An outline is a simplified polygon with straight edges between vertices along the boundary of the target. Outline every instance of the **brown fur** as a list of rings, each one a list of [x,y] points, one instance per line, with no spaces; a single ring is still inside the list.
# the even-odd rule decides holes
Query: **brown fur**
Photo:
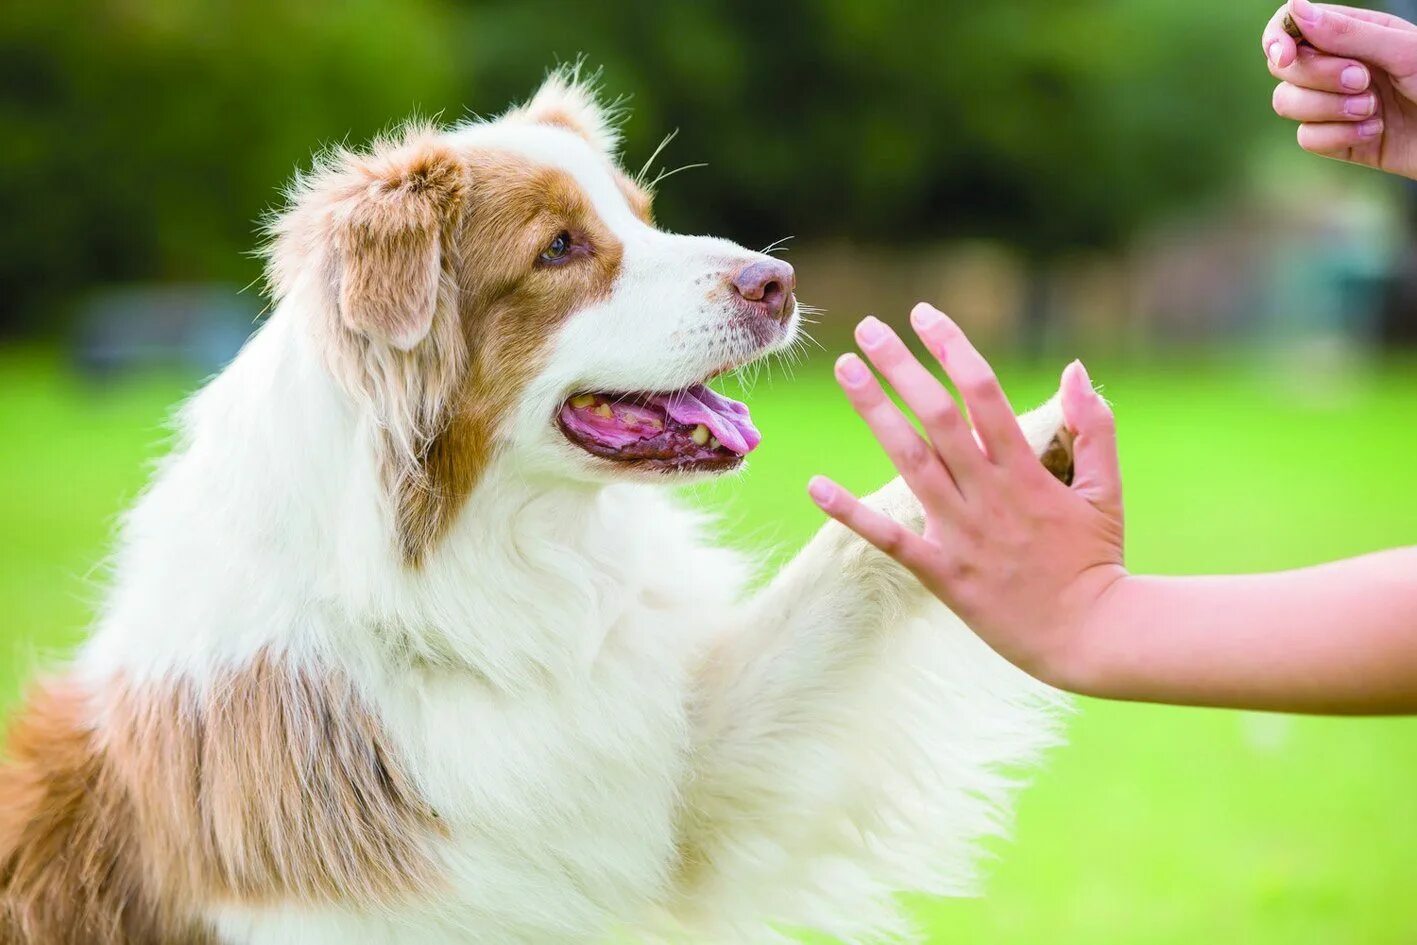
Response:
[[[38,692],[11,730],[8,741],[9,763],[0,773],[0,944],[15,945],[202,945],[213,940],[206,929],[160,902],[146,883],[139,838],[134,830],[134,804],[118,775],[95,747],[86,694],[71,684],[62,683]]]
[[[443,536],[491,458],[500,425],[538,365],[544,345],[559,322],[609,293],[619,271],[622,248],[569,175],[498,151],[456,150],[428,127],[412,127],[398,139],[377,142],[369,153],[339,152],[296,186],[290,207],[272,226],[270,282],[277,297],[292,290],[308,270],[328,273],[327,283],[338,287],[323,327],[331,367],[347,386],[369,402],[384,424],[383,465],[402,559],[415,567]],[[592,253],[560,266],[537,266],[537,256],[563,229],[590,245]],[[615,168],[607,154],[607,164],[637,215],[649,220],[651,198]],[[426,334],[410,351],[404,341]],[[537,109],[555,109],[548,98]]]
[[[1067,430],[1063,430],[1052,439],[1040,458],[1042,465],[1056,478],[1066,485],[1072,485],[1074,472],[1072,443],[1073,437]]]
[[[396,150],[351,163],[347,184],[354,192],[345,196],[342,218],[332,227],[339,282],[339,310],[347,325],[354,330],[379,337],[405,349],[422,340],[432,325],[443,267],[442,250],[445,230],[455,226],[464,186],[465,167],[459,155],[435,140],[415,140]]]
[[[615,176],[617,185],[635,215],[644,223],[650,226],[654,226],[653,205],[653,196],[651,192],[623,173],[617,172]]]
[[[471,182],[461,215],[458,258],[467,260],[454,275],[457,292],[457,310],[468,362],[451,397],[446,418],[415,469],[402,471],[394,488],[398,523],[404,559],[415,564],[442,537],[491,458],[501,420],[510,414],[526,383],[538,369],[546,342],[562,320],[609,294],[619,272],[622,248],[568,174],[495,153],[468,155]],[[537,255],[564,229],[589,246],[591,253],[560,266],[537,266]]]
[[[265,657],[200,689],[188,682],[134,687],[117,683],[95,698],[68,680],[42,690],[31,700],[10,735],[10,763],[0,771],[0,944],[205,945],[212,936],[197,918],[199,907],[219,902],[260,903],[279,899],[315,903],[344,898],[370,903],[423,893],[437,882],[429,846],[443,831],[436,814],[420,800],[373,718],[347,683],[336,677],[295,670]]]

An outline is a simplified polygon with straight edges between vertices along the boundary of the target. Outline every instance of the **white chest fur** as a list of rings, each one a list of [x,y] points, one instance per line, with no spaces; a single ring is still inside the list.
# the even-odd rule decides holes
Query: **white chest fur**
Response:
[[[381,697],[390,734],[407,749],[413,774],[452,833],[445,855],[457,910],[476,915],[476,923],[500,929],[506,940],[564,938],[567,928],[596,929],[640,913],[663,893],[675,859],[676,808],[687,765],[688,737],[681,644],[671,615],[644,610],[624,615],[611,629],[596,659],[580,678],[514,697],[497,693],[454,672],[424,671]]]

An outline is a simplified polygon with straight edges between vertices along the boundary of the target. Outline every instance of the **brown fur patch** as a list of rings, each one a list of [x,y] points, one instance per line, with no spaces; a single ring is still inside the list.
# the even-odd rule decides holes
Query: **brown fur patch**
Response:
[[[10,737],[11,762],[0,772],[0,943],[203,944],[212,939],[196,918],[199,907],[225,901],[376,902],[427,892],[438,881],[429,845],[444,831],[399,765],[376,721],[347,682],[336,676],[295,670],[265,656],[199,690],[191,684],[116,685],[95,700],[68,681],[41,691],[29,704]]]
[[[654,226],[653,209],[653,197],[650,192],[625,174],[617,172],[615,176],[617,185],[633,212],[641,221],[650,226]]]
[[[453,227],[465,182],[463,161],[451,148],[434,140],[416,140],[350,163],[346,187],[353,191],[342,199],[341,218],[333,228],[339,285],[339,309],[346,323],[355,330],[383,338],[401,349],[410,348],[424,337],[432,325],[442,271],[442,248],[445,231]]]
[[[569,131],[584,139],[589,143],[596,144],[592,129],[582,116],[559,104],[549,104],[528,115],[529,119],[535,123],[547,125]]]
[[[147,884],[139,836],[134,831],[134,804],[117,773],[95,748],[87,694],[65,682],[38,691],[8,733],[8,764],[0,772],[0,944],[11,945],[203,945],[214,940],[207,929],[187,917],[190,913],[164,905]]]
[[[1072,444],[1072,435],[1066,430],[1061,430],[1051,441],[1040,457],[1040,462],[1052,475],[1066,485],[1071,485],[1074,477],[1074,466]]]
[[[399,530],[405,560],[415,564],[443,536],[491,457],[497,430],[542,362],[544,347],[553,331],[571,315],[608,295],[619,273],[623,248],[569,174],[503,154],[485,153],[470,157],[471,183],[461,217],[459,258],[467,261],[456,274],[459,315],[469,360],[440,433],[430,441],[419,469],[405,471],[395,488]],[[538,254],[564,229],[589,251],[559,266],[538,266]]]

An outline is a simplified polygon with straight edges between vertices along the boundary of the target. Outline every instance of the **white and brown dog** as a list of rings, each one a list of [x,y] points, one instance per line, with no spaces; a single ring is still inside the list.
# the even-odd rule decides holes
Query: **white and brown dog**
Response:
[[[236,359],[180,411],[178,445],[124,521],[102,619],[70,669],[36,690],[14,723],[0,780],[0,943],[46,945],[567,943],[612,940],[765,942],[798,925],[857,940],[904,931],[893,892],[963,893],[970,884],[975,841],[997,830],[1013,783],[1005,773],[1054,739],[1056,695],[999,659],[894,563],[831,523],[765,588],[747,591],[745,562],[704,540],[701,518],[675,503],[664,486],[738,467],[759,439],[745,407],[706,388],[711,377],[787,345],[798,331],[792,268],[724,240],[668,234],[652,225],[649,194],[616,166],[616,132],[588,89],[563,72],[513,112],[445,130],[415,128],[364,153],[338,152],[297,183],[268,248],[275,312]],[[1041,454],[1062,423],[1055,404],[1025,420]],[[894,484],[874,501],[907,522],[920,515],[910,494]]]

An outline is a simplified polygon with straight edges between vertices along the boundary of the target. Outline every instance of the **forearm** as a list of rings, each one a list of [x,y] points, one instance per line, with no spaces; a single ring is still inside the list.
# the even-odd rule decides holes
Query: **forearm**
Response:
[[[1414,546],[1298,570],[1266,574],[1219,577],[1125,577],[1111,587],[1079,634],[1073,651],[1054,668],[1057,683],[1084,694],[1108,698],[1295,712],[1381,714],[1417,711],[1417,550]]]

